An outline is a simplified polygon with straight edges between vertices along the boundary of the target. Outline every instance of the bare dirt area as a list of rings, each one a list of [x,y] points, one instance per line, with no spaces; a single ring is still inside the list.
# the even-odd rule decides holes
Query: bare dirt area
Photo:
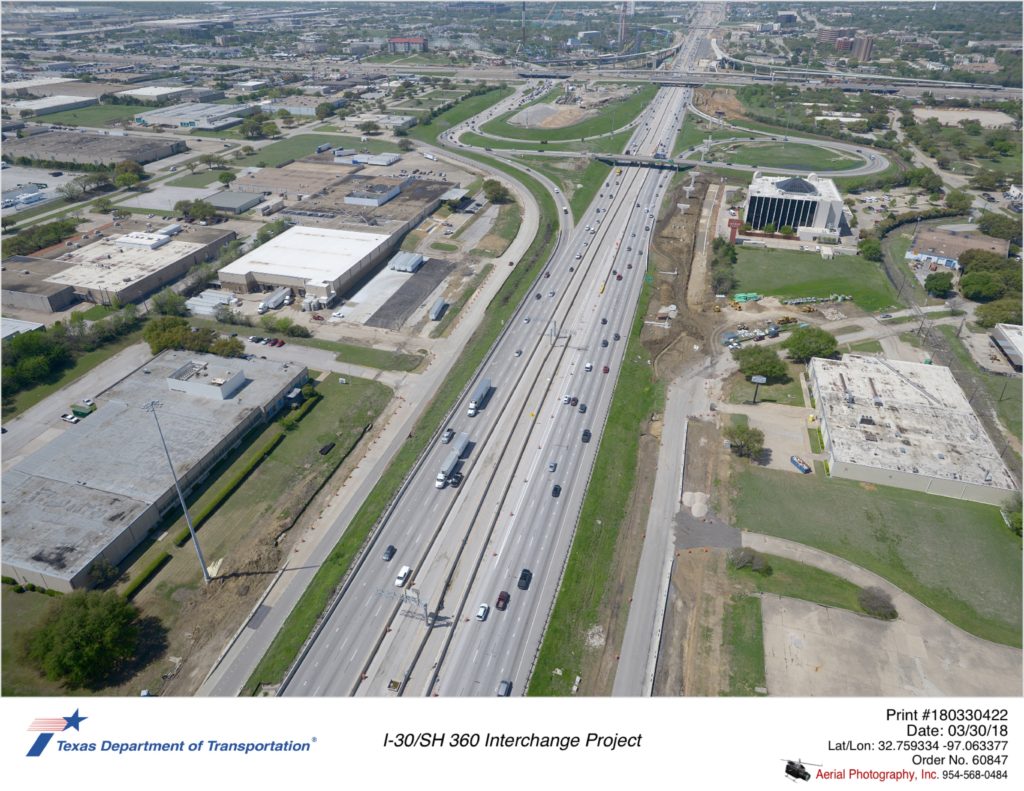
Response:
[[[745,117],[742,105],[736,97],[734,90],[720,89],[708,89],[702,88],[696,90],[694,96],[694,106],[706,113],[713,114],[719,111],[723,112],[726,119],[741,118]]]

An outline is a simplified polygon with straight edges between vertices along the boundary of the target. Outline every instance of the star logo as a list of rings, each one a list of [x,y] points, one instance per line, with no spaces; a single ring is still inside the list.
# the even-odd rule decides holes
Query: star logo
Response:
[[[78,708],[73,715],[53,718],[38,718],[34,720],[28,729],[31,732],[39,732],[38,736],[28,752],[26,757],[39,757],[52,738],[54,733],[62,732],[72,728],[80,732],[80,725],[87,717],[80,716]]]

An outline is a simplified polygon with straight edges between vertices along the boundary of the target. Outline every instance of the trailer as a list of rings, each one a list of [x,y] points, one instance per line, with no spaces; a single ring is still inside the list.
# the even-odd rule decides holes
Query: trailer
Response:
[[[436,477],[435,483],[435,487],[439,489],[443,489],[456,469],[469,442],[469,434],[464,432],[458,434],[451,444],[449,452],[441,468]]]
[[[480,382],[474,391],[468,407],[467,414],[470,417],[475,417],[481,408],[482,409],[487,399],[491,386],[491,382],[488,377]]]
[[[272,309],[276,309],[280,307],[291,303],[292,296],[290,287],[281,287],[273,292],[259,304],[257,309],[259,314],[263,314]]]
[[[437,156],[433,154],[429,153],[424,153],[423,156],[426,159],[433,161],[437,161]]]

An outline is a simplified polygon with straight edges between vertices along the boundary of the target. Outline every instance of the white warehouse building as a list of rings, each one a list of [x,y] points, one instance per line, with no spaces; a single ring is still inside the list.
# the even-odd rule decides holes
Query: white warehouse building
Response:
[[[785,226],[791,226],[803,238],[812,238],[816,236],[839,236],[846,225],[843,202],[833,180],[820,178],[812,172],[807,178],[795,177],[771,177],[755,172],[749,189],[745,207],[744,219],[755,230],[760,230],[770,223],[778,230]]]

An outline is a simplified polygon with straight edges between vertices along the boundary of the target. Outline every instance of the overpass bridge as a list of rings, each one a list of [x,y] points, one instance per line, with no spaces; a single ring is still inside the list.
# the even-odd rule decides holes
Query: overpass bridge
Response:
[[[693,162],[677,161],[666,158],[647,157],[619,154],[592,154],[590,158],[617,167],[644,167],[682,171],[692,169],[697,163]]]

